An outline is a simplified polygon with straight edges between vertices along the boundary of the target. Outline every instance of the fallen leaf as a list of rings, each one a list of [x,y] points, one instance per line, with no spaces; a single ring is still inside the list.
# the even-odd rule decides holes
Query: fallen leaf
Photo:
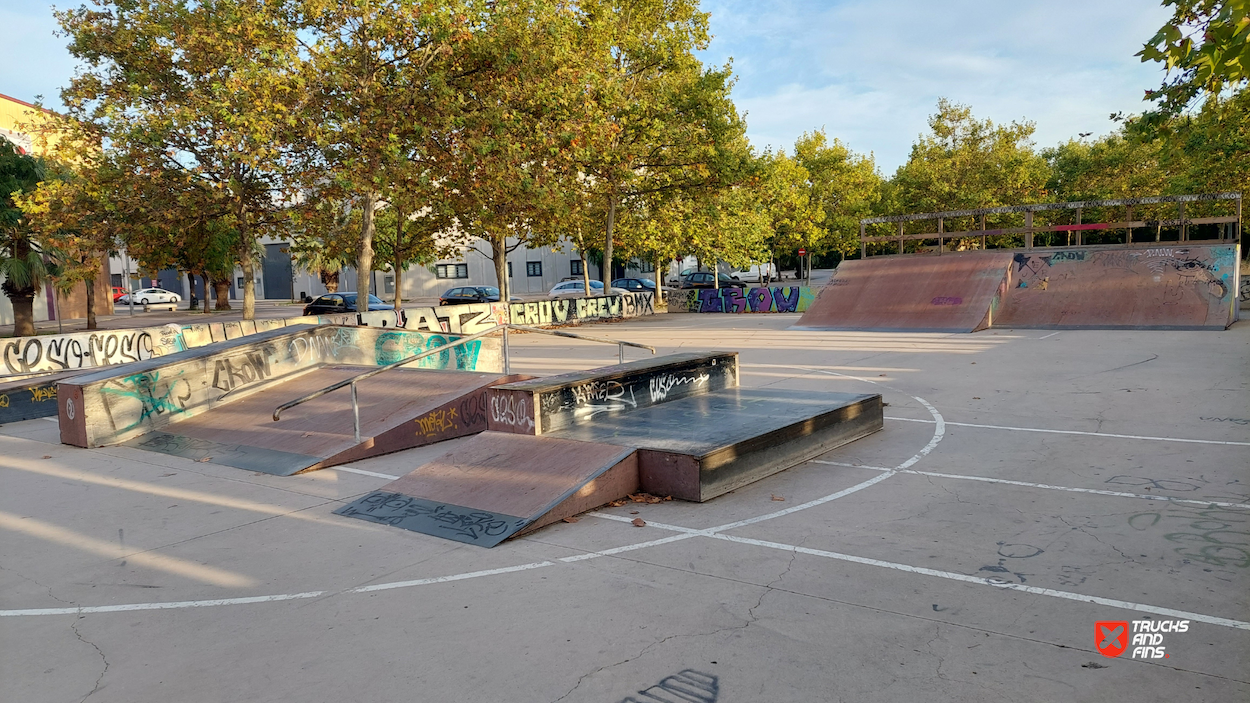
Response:
[[[888,375],[884,374],[879,374],[879,377],[885,377]]]
[[[980,400],[982,398],[978,397],[973,397],[972,399],[976,400]]]
[[[637,503],[645,503],[652,504],[662,502],[664,499],[645,493],[629,494],[629,499]]]
[[[646,522],[641,518],[635,518],[632,522],[633,525],[637,527],[642,527],[646,525]]]
[[[211,461],[212,457],[204,457],[200,459],[197,462],[204,463]]]
[[[50,459],[53,457],[50,455],[46,455],[42,456],[42,459]]]
[[[579,517],[572,516],[570,517],[563,518],[563,522],[570,523],[576,523],[580,521]]]
[[[166,477],[176,475],[176,472],[169,472],[171,473],[166,473],[161,475],[162,477]]]
[[[609,502],[607,506],[614,507],[620,507],[625,505],[628,501],[624,499],[620,499],[622,500],[617,500]]]
[[[639,514],[639,511],[630,511],[630,514],[634,514],[635,515]]]
[[[771,498],[772,501],[777,501],[781,502],[785,501],[785,498],[772,493]]]

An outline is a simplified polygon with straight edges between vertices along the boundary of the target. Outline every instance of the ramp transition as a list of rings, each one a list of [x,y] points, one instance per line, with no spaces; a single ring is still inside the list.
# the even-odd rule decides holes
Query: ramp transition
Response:
[[[793,328],[803,330],[942,332],[973,332],[990,326],[1000,297],[1010,284],[1010,271],[1014,256],[1008,252],[965,252],[934,255],[885,256],[841,262],[833,277]]]
[[[883,427],[881,396],[784,390],[739,388],[737,354],[729,351],[703,354],[683,354],[489,387],[489,431],[469,440],[462,447],[336,512],[344,515],[483,546],[493,546],[507,538],[610,501],[638,490],[701,502],[786,469]]]

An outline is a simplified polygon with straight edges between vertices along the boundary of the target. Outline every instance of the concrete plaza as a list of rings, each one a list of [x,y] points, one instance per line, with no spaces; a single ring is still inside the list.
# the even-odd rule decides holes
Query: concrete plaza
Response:
[[[438,456],[463,439],[285,479],[120,447],[83,450],[59,444],[57,425],[46,419],[0,426],[0,701],[153,703],[213,701],[806,701],[1211,701],[1250,697],[1250,325],[1219,332],[996,330],[964,335],[789,332],[798,315],[668,315],[588,328],[590,334],[652,344],[661,351],[741,351],[742,386],[881,393],[888,404],[884,431],[707,503],[630,503],[555,525],[488,550],[333,515],[333,510]],[[544,374],[615,363],[616,348],[535,335],[512,336],[515,371]],[[1096,621],[1189,620],[1187,632],[1162,634],[1165,658],[1100,655]]]

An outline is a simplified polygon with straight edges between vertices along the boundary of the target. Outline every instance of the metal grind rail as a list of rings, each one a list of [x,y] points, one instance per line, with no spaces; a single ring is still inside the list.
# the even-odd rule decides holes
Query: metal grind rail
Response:
[[[493,334],[498,331],[502,332],[503,371],[505,375],[510,374],[510,360],[508,338],[508,329],[608,344],[618,345],[618,362],[625,363],[625,346],[649,350],[654,355],[657,350],[649,345],[518,325],[505,324],[494,326],[481,332],[459,339],[454,342],[421,352],[401,360],[357,375],[331,385],[279,406],[273,412],[273,421],[278,421],[283,411],[347,386],[351,387],[351,395],[355,443],[361,443],[359,411],[357,389],[357,382],[378,375],[394,368],[399,367],[468,343]]]

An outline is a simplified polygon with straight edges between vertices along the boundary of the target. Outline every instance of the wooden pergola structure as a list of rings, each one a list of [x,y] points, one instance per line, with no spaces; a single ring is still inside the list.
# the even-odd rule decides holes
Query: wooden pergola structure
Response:
[[[1170,196],[1159,196],[1129,199],[1035,204],[954,211],[866,218],[859,221],[860,255],[866,259],[868,243],[897,242],[899,254],[904,253],[905,241],[937,240],[937,255],[942,254],[945,241],[951,239],[980,238],[980,249],[985,249],[987,236],[1024,234],[1024,249],[1034,249],[1034,233],[1053,232],[1075,233],[1075,246],[1082,246],[1082,233],[1088,231],[1123,229],[1127,231],[1124,244],[1159,242],[1163,228],[1180,228],[1179,242],[1189,241],[1189,228],[1194,225],[1225,224],[1225,234],[1218,241],[1240,241],[1242,230],[1242,193],[1217,193]],[[1223,216],[1186,218],[1186,203],[1235,200],[1235,214]],[[1155,220],[1135,220],[1134,206],[1176,203],[1176,218]],[[1125,220],[1116,222],[1083,223],[1081,219],[1084,209],[1125,207]],[[1075,210],[1075,223],[1033,226],[1034,212]],[[993,229],[986,229],[986,215],[1024,213],[1024,226]],[[981,224],[979,229],[945,232],[945,220],[972,217]],[[867,236],[865,230],[867,224],[898,223],[898,235]],[[904,234],[904,224],[918,221],[936,221],[935,231],[917,234]],[[1153,230],[1151,238],[1134,240],[1134,229]]]

